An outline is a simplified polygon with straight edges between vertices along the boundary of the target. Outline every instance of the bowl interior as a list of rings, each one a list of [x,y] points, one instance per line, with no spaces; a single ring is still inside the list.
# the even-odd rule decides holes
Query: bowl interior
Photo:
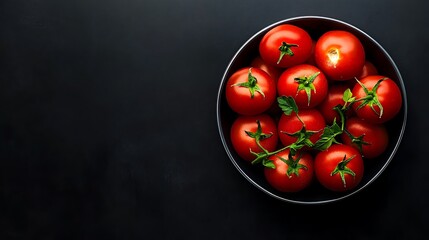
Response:
[[[222,142],[230,159],[239,172],[251,183],[264,192],[278,199],[290,202],[308,204],[324,203],[338,200],[351,195],[359,191],[368,185],[380,175],[391,161],[400,143],[405,128],[407,108],[406,94],[404,84],[399,71],[392,59],[388,54],[375,40],[359,29],[351,25],[341,21],[324,17],[298,17],[277,22],[269,26],[252,36],[238,51],[232,59],[226,70],[222,79],[218,94],[217,105],[217,114],[218,126]],[[358,37],[364,46],[366,53],[366,59],[372,62],[377,68],[380,74],[388,77],[395,81],[401,89],[403,98],[403,106],[399,114],[393,119],[386,124],[389,135],[389,145],[384,154],[375,159],[365,161],[365,174],[359,186],[352,191],[340,193],[333,192],[325,189],[315,181],[309,188],[297,193],[283,193],[276,190],[269,185],[266,181],[263,174],[263,168],[259,166],[254,166],[243,160],[236,154],[232,146],[229,135],[231,126],[237,115],[229,107],[226,101],[225,94],[225,85],[230,76],[237,70],[242,67],[249,66],[252,59],[258,55],[258,50],[259,42],[267,31],[276,26],[285,23],[292,24],[300,27],[308,31],[311,36],[315,40],[325,32],[331,30],[346,30]]]

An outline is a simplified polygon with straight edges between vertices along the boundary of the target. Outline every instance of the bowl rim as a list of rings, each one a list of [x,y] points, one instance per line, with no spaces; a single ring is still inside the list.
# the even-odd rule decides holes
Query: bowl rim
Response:
[[[216,109],[217,125],[221,140],[225,150],[230,160],[238,171],[253,185],[260,190],[270,196],[282,201],[298,204],[309,205],[325,204],[338,201],[349,197],[361,191],[373,182],[383,173],[394,157],[400,145],[406,128],[408,109],[407,97],[405,85],[401,74],[395,62],[385,49],[374,39],[365,32],[357,27],[344,21],[330,17],[310,15],[306,16],[298,16],[279,20],[263,28],[254,34],[240,46],[229,62],[222,77],[217,94]],[[313,201],[303,201],[285,198],[269,191],[256,182],[244,172],[238,164],[233,156],[225,139],[225,136],[222,130],[221,109],[220,104],[225,83],[228,79],[229,70],[236,60],[238,56],[242,53],[250,42],[257,38],[263,33],[276,26],[282,24],[286,24],[298,20],[322,20],[334,22],[343,25],[356,31],[363,35],[377,47],[387,59],[390,62],[397,77],[397,83],[401,91],[403,100],[403,116],[401,129],[398,138],[392,151],[383,165],[374,176],[372,176],[368,182],[353,190],[343,195],[329,199]]]

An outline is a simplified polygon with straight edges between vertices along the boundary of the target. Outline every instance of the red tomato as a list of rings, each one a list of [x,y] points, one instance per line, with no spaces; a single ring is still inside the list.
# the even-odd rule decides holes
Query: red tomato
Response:
[[[310,184],[313,178],[313,160],[312,156],[308,153],[298,153],[291,159],[289,159],[289,151],[288,149],[270,157],[269,159],[274,163],[275,169],[269,168],[264,168],[264,174],[266,179],[271,186],[277,190],[283,192],[297,192],[307,188]]]
[[[311,65],[305,64],[301,64],[289,68],[284,71],[281,75],[277,84],[277,91],[279,96],[290,96],[294,98],[297,105],[299,109],[308,108],[312,108],[316,106],[322,102],[326,96],[328,91],[328,84],[327,80],[322,72],[316,67]]]
[[[258,56],[259,57],[254,58],[251,63],[250,65],[253,67],[261,69],[268,73],[272,78],[275,82],[277,82],[279,77],[281,74],[283,70],[280,68],[267,64],[262,58]]]
[[[330,146],[327,150],[317,153],[314,164],[315,172],[316,177],[321,184],[328,189],[334,191],[346,191],[355,188],[360,182],[363,176],[364,170],[364,162],[358,150],[348,145],[337,144]]]
[[[276,99],[276,85],[274,80],[264,71],[258,68],[242,68],[234,73],[229,79],[226,85],[226,98],[229,105],[233,111],[243,115],[255,115],[260,114],[269,109]]]
[[[383,124],[376,124],[357,118],[351,118],[346,121],[345,129],[348,133],[344,133],[340,136],[344,144],[354,147],[359,150],[364,157],[369,158],[373,158],[377,157],[383,153],[386,149],[388,145],[388,132]]]
[[[295,114],[288,115],[282,114],[279,121],[278,126],[279,136],[281,143],[285,146],[289,145],[296,142],[298,138],[294,136],[290,136],[287,134],[293,134],[299,132],[303,128],[304,124],[307,131],[313,131],[318,132],[314,134],[308,139],[314,144],[318,140],[319,140],[325,126],[325,122],[323,117],[319,111],[315,109],[304,109],[299,111],[299,116],[302,121],[302,123]]]
[[[345,91],[348,87],[347,85],[343,84],[330,85],[327,96],[322,103],[318,107],[323,116],[324,116],[326,123],[330,124],[333,123],[334,119],[336,119],[338,123],[340,121],[340,117],[336,110],[333,110],[335,106],[339,105],[343,106],[344,104],[343,96]],[[351,115],[352,111],[349,109],[346,113],[346,117]]]
[[[277,130],[276,123],[269,115],[263,114],[256,116],[239,116],[234,122],[231,128],[230,138],[231,138],[232,145],[235,150],[240,157],[247,161],[251,161],[255,159],[255,156],[250,152],[252,151],[257,153],[262,152],[261,148],[257,144],[255,138],[253,138],[247,133],[256,133],[258,130],[258,126],[257,121],[259,121],[262,133],[266,135],[263,139],[259,140],[262,147],[271,152],[275,150],[277,146],[278,140],[278,135]]]
[[[366,98],[366,100],[359,101],[353,104],[353,108],[357,115],[359,117],[374,123],[383,123],[391,119],[397,115],[402,106],[402,94],[397,84],[389,78],[379,75],[366,76],[361,80],[361,84],[356,83],[352,91],[353,95],[357,100],[360,99]],[[364,88],[362,85],[367,89],[368,93],[366,93]],[[382,80],[378,85],[376,83]]]
[[[371,62],[367,61],[365,61],[365,63],[361,72],[357,77],[358,79],[362,79],[367,76],[373,75],[377,75],[378,73],[378,71],[375,66]]]
[[[333,30],[335,31],[329,31],[324,34],[317,40],[315,48],[315,60],[318,66],[325,74],[329,78],[333,80],[347,80],[359,76],[363,68],[365,61],[365,53],[364,48],[359,39],[348,31]]]
[[[288,24],[283,24],[273,28],[266,33],[259,44],[259,51],[260,55],[264,61],[271,65],[285,68],[288,67],[306,62],[309,58],[311,54],[312,40],[309,34],[303,28]]]

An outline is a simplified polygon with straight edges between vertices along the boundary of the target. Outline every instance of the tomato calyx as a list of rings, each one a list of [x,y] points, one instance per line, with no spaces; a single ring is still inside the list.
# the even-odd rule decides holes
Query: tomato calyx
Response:
[[[377,95],[376,92],[381,82],[388,78],[382,78],[377,81],[377,82],[370,91],[369,89],[362,83],[357,79],[356,80],[363,89],[366,95],[365,97],[355,100],[358,101],[362,101],[362,103],[355,109],[358,110],[367,105],[372,109],[375,114],[381,118],[383,114],[383,107],[379,100]],[[378,106],[380,111],[378,113],[377,111],[374,107],[374,105]]]
[[[245,131],[245,132],[249,137],[254,138],[256,143],[261,150],[264,152],[260,153],[253,152],[250,148],[250,152],[254,155],[258,157],[259,156],[266,156],[268,157],[261,158],[262,164],[267,167],[271,168],[275,168],[274,162],[273,164],[272,161],[268,160],[269,151],[262,146],[260,142],[260,141],[268,138],[272,136],[273,134],[274,133],[269,133],[267,134],[262,132],[262,128],[259,120],[256,121],[257,125],[257,129],[256,132]],[[253,164],[255,160],[251,163]]]
[[[333,175],[339,174],[343,184],[344,188],[347,188],[346,184],[345,175],[346,174],[348,174],[354,177],[355,177],[356,174],[349,168],[348,169],[347,164],[357,155],[354,155],[349,158],[348,159],[346,155],[344,155],[344,158],[338,163],[336,167],[330,174],[330,176],[335,176]]]
[[[272,136],[274,134],[272,133],[267,134],[262,132],[262,128],[259,120],[256,121],[257,125],[257,131],[255,132],[245,131],[246,134],[250,137],[255,139],[256,143],[260,149],[267,153],[269,152],[260,144],[260,141],[268,138]]]
[[[360,153],[363,154],[363,148],[362,150],[363,145],[371,145],[370,143],[363,140],[363,139],[365,136],[365,134],[363,134],[357,137],[353,136],[349,131],[346,130],[344,131],[351,140],[352,144],[355,144],[357,146]]]
[[[293,160],[293,156],[290,152],[287,159],[283,158],[284,157],[277,156],[280,160],[287,164],[288,168],[287,167],[286,176],[287,174],[288,178],[292,178],[292,174],[293,174],[298,177],[299,177],[299,170],[301,169],[308,170],[307,166],[304,165],[299,163],[300,160],[302,156],[302,154],[298,155],[295,160],[294,158]]]
[[[279,58],[277,62],[277,64],[279,64],[285,55],[290,56],[294,56],[294,53],[291,48],[294,47],[298,47],[298,44],[297,44],[282,42],[282,44],[279,48],[280,54]]]
[[[288,146],[290,150],[290,152],[292,156],[295,155],[298,150],[306,146],[309,147],[313,147],[314,145],[309,138],[313,135],[319,131],[307,131],[304,125],[300,130],[294,133],[289,133],[282,131],[280,132],[289,136],[297,138],[297,140],[293,143]]]
[[[250,97],[254,99],[255,93],[256,92],[260,93],[265,99],[265,95],[264,93],[261,89],[257,83],[258,82],[256,77],[252,75],[251,68],[249,68],[248,75],[248,81],[246,82],[237,83],[230,86],[232,87],[236,87],[235,86],[248,88],[250,93]]]
[[[315,94],[316,93],[316,89],[313,83],[314,81],[320,73],[321,72],[317,72],[312,75],[307,77],[308,76],[298,77],[293,79],[298,83],[297,93],[298,95],[299,91],[303,90],[306,92],[308,100],[308,107],[310,104],[311,96],[311,92],[312,90]]]

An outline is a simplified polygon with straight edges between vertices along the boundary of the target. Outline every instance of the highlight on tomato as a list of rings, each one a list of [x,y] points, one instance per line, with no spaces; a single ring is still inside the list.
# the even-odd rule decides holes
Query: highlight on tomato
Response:
[[[348,80],[359,76],[365,63],[365,51],[363,45],[357,37],[348,31],[336,30],[325,32],[317,41],[314,52],[315,52],[315,61],[317,65],[326,75],[329,79],[341,81]]]

